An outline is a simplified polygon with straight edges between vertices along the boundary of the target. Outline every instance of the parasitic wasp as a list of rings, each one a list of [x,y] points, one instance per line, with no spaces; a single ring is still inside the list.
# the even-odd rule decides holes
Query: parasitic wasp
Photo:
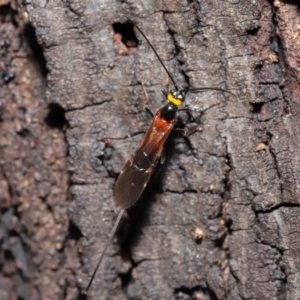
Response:
[[[162,91],[167,102],[167,104],[157,111],[154,116],[151,124],[145,134],[136,151],[126,163],[116,181],[113,192],[113,198],[116,208],[120,210],[111,232],[85,291],[87,293],[94,279],[97,272],[108,247],[116,231],[122,217],[126,209],[133,205],[139,198],[147,185],[152,174],[160,159],[164,145],[169,135],[176,125],[178,109],[185,102],[185,96],[187,92],[200,92],[204,90],[214,90],[229,93],[235,96],[232,92],[221,88],[209,87],[185,89],[180,89],[153,46],[146,36],[137,24],[127,17],[129,22],[133,24],[143,37],[151,48],[170,79],[174,85],[174,89],[169,91],[163,89]],[[203,111],[208,108],[219,104],[219,102],[211,105],[201,110]]]

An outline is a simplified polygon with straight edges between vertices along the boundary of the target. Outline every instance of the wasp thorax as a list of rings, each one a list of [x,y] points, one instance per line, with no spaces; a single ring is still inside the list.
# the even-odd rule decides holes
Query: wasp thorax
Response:
[[[172,103],[168,103],[168,104],[164,106],[161,110],[161,117],[166,121],[170,121],[174,119],[175,119],[177,110],[177,106]]]

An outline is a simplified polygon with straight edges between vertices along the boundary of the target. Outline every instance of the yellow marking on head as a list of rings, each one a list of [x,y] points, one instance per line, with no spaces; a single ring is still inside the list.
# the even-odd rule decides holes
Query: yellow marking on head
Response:
[[[172,93],[169,92],[167,95],[167,100],[177,106],[181,106],[183,104],[183,100],[178,98],[173,97]]]

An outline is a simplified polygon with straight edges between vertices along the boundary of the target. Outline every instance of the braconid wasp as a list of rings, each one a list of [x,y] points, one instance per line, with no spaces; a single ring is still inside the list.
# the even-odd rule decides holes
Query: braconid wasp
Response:
[[[236,97],[234,94],[227,90],[220,88],[212,87],[180,89],[153,46],[141,29],[134,21],[126,17],[129,22],[133,24],[146,41],[151,48],[170,79],[174,85],[174,89],[168,91],[164,89],[162,91],[167,102],[167,104],[157,111],[153,117],[152,122],[145,134],[136,151],[126,163],[116,181],[113,193],[114,204],[119,211],[116,220],[90,280],[85,291],[87,293],[94,279],[97,272],[108,247],[116,231],[122,217],[126,209],[133,205],[140,197],[148,183],[151,176],[161,156],[165,142],[176,124],[177,120],[177,115],[179,107],[184,104],[186,92],[200,92],[206,90],[214,90],[229,93]],[[202,111],[219,104],[219,101],[201,110]]]

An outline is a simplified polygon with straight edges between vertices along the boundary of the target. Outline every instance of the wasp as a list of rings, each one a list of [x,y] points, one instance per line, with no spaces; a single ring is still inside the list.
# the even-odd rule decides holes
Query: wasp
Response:
[[[215,87],[211,88],[207,87],[201,88],[183,89],[179,89],[175,81],[149,40],[137,24],[127,17],[126,17],[135,27],[145,39],[155,54],[174,86],[173,90],[168,91],[164,89],[162,90],[167,104],[157,111],[153,117],[152,122],[135,152],[127,162],[121,171],[116,181],[113,192],[113,197],[114,203],[119,212],[116,220],[90,280],[85,291],[87,293],[94,279],[97,272],[108,247],[109,246],[124,213],[126,209],[133,205],[140,197],[148,183],[152,174],[158,163],[161,157],[164,145],[168,137],[175,126],[177,121],[178,108],[183,105],[185,100],[185,96],[188,91],[196,92],[206,90],[215,90],[232,94],[230,91]],[[217,102],[206,108],[220,104]]]

